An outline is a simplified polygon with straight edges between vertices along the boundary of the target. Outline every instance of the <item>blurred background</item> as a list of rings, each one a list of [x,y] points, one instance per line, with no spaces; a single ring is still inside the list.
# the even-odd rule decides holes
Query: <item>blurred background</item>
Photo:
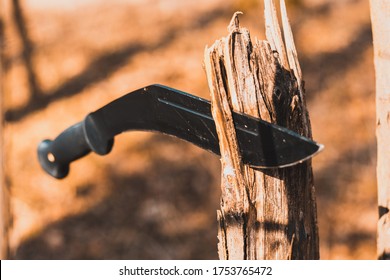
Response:
[[[217,259],[217,238],[216,211],[219,207],[220,185],[220,163],[218,157],[180,140],[155,133],[133,132],[117,137],[113,151],[105,157],[91,155],[72,164],[70,174],[65,180],[55,180],[44,173],[37,162],[36,147],[42,139],[55,137],[65,128],[83,119],[85,115],[128,92],[152,83],[162,83],[209,99],[206,77],[202,67],[204,47],[227,34],[227,26],[234,12],[242,10],[241,25],[250,28],[252,38],[265,39],[262,0],[88,0],[81,1],[1,0],[1,26],[3,34],[3,94],[5,117],[5,179],[11,192],[12,228],[10,236],[11,258],[18,259]],[[317,200],[321,259],[376,259],[376,224],[377,218],[374,66],[368,0],[286,0],[306,86],[307,101],[315,140],[325,145],[326,149],[313,160]]]

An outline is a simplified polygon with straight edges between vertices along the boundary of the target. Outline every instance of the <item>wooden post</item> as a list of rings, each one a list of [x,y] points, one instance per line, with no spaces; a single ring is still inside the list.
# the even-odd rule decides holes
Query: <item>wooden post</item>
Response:
[[[390,1],[386,0],[371,0],[371,16],[373,33],[374,53],[374,57],[376,73],[376,98],[377,120],[377,170],[378,192],[379,214],[377,245],[378,259],[390,259],[390,216],[389,212],[390,206]]]
[[[229,33],[227,37],[217,41],[210,48],[206,47],[204,60],[205,68],[211,93],[212,111],[216,124],[220,144],[222,171],[222,186],[221,209],[217,214],[219,224],[218,239],[219,237],[218,251],[220,259],[319,259],[318,233],[316,218],[316,209],[311,162],[307,161],[294,167],[260,171],[252,169],[241,162],[234,128],[232,120],[231,110],[242,112],[291,129],[307,137],[311,137],[310,123],[305,104],[304,92],[300,69],[284,2],[281,0],[281,10],[285,44],[284,44],[277,19],[275,6],[272,0],[265,0],[266,37],[268,41],[256,40],[252,42],[248,30],[239,26],[238,12],[233,17],[228,29]]]

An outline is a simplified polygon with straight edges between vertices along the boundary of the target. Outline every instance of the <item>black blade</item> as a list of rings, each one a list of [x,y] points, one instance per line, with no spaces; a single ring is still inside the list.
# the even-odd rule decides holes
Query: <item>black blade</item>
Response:
[[[152,85],[126,95],[90,114],[90,121],[96,124],[101,132],[104,139],[110,139],[122,132],[130,130],[145,130],[156,131],[175,136],[188,141],[200,147],[219,155],[220,154],[218,138],[214,121],[211,114],[211,106],[209,101],[162,85]],[[237,138],[241,153],[243,162],[257,168],[269,168],[289,166],[306,160],[321,150],[322,146],[285,128],[280,127],[253,117],[233,112],[233,117],[237,134]]]

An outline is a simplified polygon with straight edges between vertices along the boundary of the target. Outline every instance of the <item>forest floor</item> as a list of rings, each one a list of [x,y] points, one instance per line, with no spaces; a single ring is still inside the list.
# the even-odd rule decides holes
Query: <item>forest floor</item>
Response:
[[[168,136],[144,132],[127,133],[116,138],[113,151],[103,158],[92,154],[72,164],[69,176],[63,180],[52,179],[42,171],[37,161],[36,151],[38,143],[45,138],[53,138],[65,128],[83,119],[86,114],[133,90],[151,84],[160,83],[210,99],[202,63],[205,46],[226,35],[229,22],[235,10],[242,10],[241,25],[249,28],[252,38],[265,39],[262,1],[216,0],[172,1],[164,0],[93,1],[71,5],[74,1],[45,5],[45,1],[31,0],[22,1],[22,10],[29,40],[24,42],[17,26],[10,1],[3,0],[5,33],[4,78],[6,180],[11,192],[11,207],[13,215],[13,224],[10,239],[14,259],[217,259],[216,211],[219,207],[220,185],[220,162],[217,157],[190,144]],[[362,0],[286,1],[306,86],[306,92],[314,139],[325,145],[325,150],[313,160],[322,259],[375,259],[376,255],[377,196],[376,192],[375,87],[371,29],[368,1]],[[22,53],[28,44],[32,67],[28,67]],[[28,77],[35,78],[35,86],[30,83]]]

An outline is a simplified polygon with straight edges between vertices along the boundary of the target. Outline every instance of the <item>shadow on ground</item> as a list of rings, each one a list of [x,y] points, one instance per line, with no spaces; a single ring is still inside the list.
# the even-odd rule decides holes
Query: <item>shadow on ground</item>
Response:
[[[28,104],[22,108],[10,109],[5,112],[5,119],[9,122],[15,122],[22,119],[31,113],[38,111],[48,106],[51,102],[73,96],[81,92],[93,84],[108,78],[113,73],[129,63],[134,56],[141,53],[151,52],[158,49],[160,50],[168,47],[175,38],[186,32],[192,32],[199,29],[206,29],[212,23],[220,18],[227,18],[231,15],[232,11],[225,7],[221,7],[200,15],[191,24],[172,28],[166,32],[156,42],[152,43],[130,42],[118,49],[106,52],[92,60],[81,73],[69,79],[50,92],[42,92],[38,88],[36,74],[31,65],[32,49],[34,49],[33,43],[28,37],[26,32],[20,31],[24,43],[23,46],[27,50],[23,52],[26,63],[26,70],[29,77],[30,91],[31,95]],[[16,20],[21,30],[24,30],[26,24],[20,15]],[[20,8],[16,10],[21,13]]]
[[[111,194],[107,196],[99,203],[82,214],[64,219],[48,226],[34,237],[30,238],[19,246],[13,258],[20,259],[217,259],[217,237],[216,210],[219,206],[219,184],[207,166],[198,163],[210,157],[207,152],[200,154],[199,158],[193,157],[187,162],[166,159],[163,151],[154,149],[155,156],[151,160],[149,165],[140,172],[127,175],[118,174],[113,166],[107,168],[107,180]],[[189,144],[171,137],[155,134],[150,141],[139,146],[139,152],[150,147],[160,147],[164,145],[174,145],[180,154],[193,147]],[[92,181],[89,185],[79,186],[76,195],[81,198],[89,195],[97,187]]]

